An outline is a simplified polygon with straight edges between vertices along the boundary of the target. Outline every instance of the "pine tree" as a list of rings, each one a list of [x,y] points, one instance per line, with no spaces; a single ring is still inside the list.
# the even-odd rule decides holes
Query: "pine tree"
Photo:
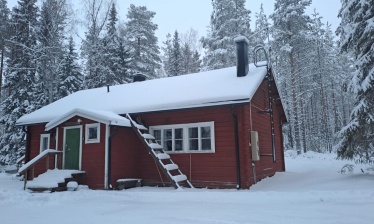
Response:
[[[81,89],[82,89],[83,83],[83,74],[81,73],[81,69],[78,63],[78,55],[76,52],[74,41],[72,37],[70,37],[66,52],[65,53],[62,68],[60,80],[58,87],[59,94],[59,98],[62,98],[75,92]]]
[[[166,40],[167,41],[163,42],[163,47],[161,48],[163,52],[162,59],[164,67],[164,72],[165,70],[166,75],[172,74],[171,70],[172,66],[171,60],[172,56],[172,39],[170,34],[169,32],[166,36]]]
[[[10,26],[9,21],[9,17],[10,11],[7,6],[7,1],[5,0],[0,0],[0,22],[1,20],[0,27],[0,76],[0,98],[1,100],[2,91],[1,86],[2,88],[2,84],[3,78],[2,80],[4,68],[6,46],[6,42],[5,40],[9,38],[9,34],[10,34],[9,30]]]
[[[310,17],[305,14],[305,8],[311,4],[311,0],[277,0],[275,4],[275,11],[271,16],[273,23],[273,50],[278,53],[275,55],[278,74],[279,75],[278,80],[281,84],[283,92],[283,96],[291,99],[286,105],[286,109],[291,116],[289,116],[292,130],[291,132],[292,146],[298,150],[302,149],[303,142],[302,131],[304,118],[300,116],[302,111],[303,103],[300,98],[300,91],[304,89],[300,84],[304,84],[301,80],[301,72],[307,57],[308,26],[311,21]]]
[[[127,15],[128,21],[126,24],[127,36],[129,40],[130,50],[132,58],[132,61],[130,66],[133,74],[137,73],[141,73],[151,79],[153,78],[157,78],[156,70],[161,69],[161,60],[159,54],[160,54],[158,44],[157,45],[158,40],[155,35],[155,31],[157,30],[158,26],[152,22],[152,20],[156,13],[148,10],[145,6],[140,6],[138,7],[132,4],[131,4]]]
[[[202,62],[200,58],[201,58],[201,57],[200,53],[196,50],[195,50],[192,57],[192,62],[190,66],[190,73],[196,73],[201,71]]]
[[[251,33],[250,26],[250,15],[251,11],[245,8],[245,0],[212,0],[213,11],[211,15],[210,28],[206,37],[201,39],[203,46],[206,50],[204,58],[204,70],[210,70],[233,66],[236,65],[236,54],[234,38],[241,35],[249,37]]]
[[[362,162],[373,162],[374,154],[374,147],[373,143],[374,131],[374,50],[374,31],[373,27],[374,15],[374,0],[344,0],[339,14],[341,22],[337,32],[340,36],[340,46],[342,52],[351,52],[354,57],[354,70],[350,83],[350,91],[355,95],[355,104],[351,114],[350,122],[341,131],[342,139],[338,147],[338,156],[341,158],[357,158]]]
[[[190,47],[191,46],[186,43],[185,43],[181,50],[182,52],[182,58],[181,63],[182,73],[180,74],[185,74],[196,73],[200,71],[201,67],[201,62],[200,55],[196,49],[196,51],[192,51]]]
[[[35,30],[37,26],[37,14],[38,10],[36,4],[36,0],[19,0],[17,5],[13,10],[11,14],[11,29],[14,33],[11,38],[10,50],[13,57],[7,63],[7,70],[5,76],[4,88],[7,89],[8,95],[6,99],[0,104],[3,109],[3,114],[0,119],[0,122],[4,124],[5,128],[5,133],[1,136],[0,143],[0,161],[8,163],[14,162],[18,157],[24,153],[25,145],[25,134],[21,128],[15,126],[16,120],[23,115],[31,112],[35,109],[34,102],[33,87],[35,82],[36,66],[35,54],[36,44],[36,39]]]
[[[178,31],[175,31],[172,41],[172,45],[170,63],[171,67],[169,76],[177,76],[182,74],[182,57],[181,52],[180,41]]]

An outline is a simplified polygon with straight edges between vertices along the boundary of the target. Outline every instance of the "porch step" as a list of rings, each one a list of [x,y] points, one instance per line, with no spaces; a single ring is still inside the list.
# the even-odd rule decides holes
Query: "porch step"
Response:
[[[27,185],[27,189],[28,189],[34,192],[42,192],[46,191],[53,192],[66,191],[67,189],[67,183],[71,181],[75,181],[79,184],[84,184],[84,179],[85,173],[84,171],[74,170],[60,170],[54,169],[56,170],[49,170],[46,172],[38,176],[38,177],[33,180],[28,182]]]
[[[141,187],[141,179],[133,179],[128,178],[124,179],[118,179],[117,182],[117,188],[118,190],[122,190],[136,187]]]
[[[185,187],[193,188],[192,184],[188,181],[187,176],[182,173],[178,166],[172,160],[169,155],[165,153],[162,146],[155,141],[155,137],[148,133],[147,134],[148,129],[144,126],[140,120],[134,121],[130,115],[126,113],[126,118],[128,118],[133,128],[137,134],[148,150],[150,154],[153,158],[162,171],[169,180],[172,185],[176,188]]]

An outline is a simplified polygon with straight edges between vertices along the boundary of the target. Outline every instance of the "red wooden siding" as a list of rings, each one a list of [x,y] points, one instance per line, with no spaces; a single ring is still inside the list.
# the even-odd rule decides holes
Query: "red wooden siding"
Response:
[[[260,86],[259,90],[265,90],[267,94],[258,94],[261,92],[257,91],[252,100],[252,125],[254,131],[258,131],[259,139],[260,154],[272,154],[272,151],[270,115],[266,113],[257,113],[263,110],[268,110],[268,101],[269,99],[267,89],[267,85],[264,81]],[[280,117],[281,113],[279,108],[273,103],[274,127],[275,139],[276,157],[276,161],[274,164],[272,156],[261,156],[259,161],[255,163],[256,167],[256,177],[258,181],[268,176],[272,176],[277,172],[285,170],[284,162],[283,149],[283,144],[281,128],[281,122]],[[246,123],[250,124],[249,123],[249,116],[246,116]],[[264,106],[264,101],[266,102],[265,107]],[[249,105],[248,107],[247,111],[249,111]],[[252,183],[253,181],[253,175],[252,177]]]
[[[45,124],[42,124],[38,125],[28,126],[27,130],[31,133],[30,148],[30,160],[40,154],[40,140],[41,134],[50,134],[50,147],[51,149],[55,149],[55,130],[52,130],[52,132],[48,132],[44,131],[45,129]],[[45,172],[47,168],[46,159],[44,159],[34,166],[34,176],[36,177],[40,174]],[[55,157],[53,156],[49,156],[49,169],[54,169],[55,165]],[[31,170],[28,176],[30,178],[32,174],[31,175]]]
[[[140,168],[141,155],[140,151],[144,151],[147,149],[143,148],[142,143],[132,128],[118,127],[111,127],[111,133],[115,133],[112,138],[111,155],[111,184],[113,187],[117,187],[116,180],[124,178],[140,178]]]
[[[231,112],[230,106],[217,107],[198,109],[192,109],[153,113],[149,114],[141,114],[140,117],[146,126],[181,124],[214,121],[215,137],[215,153],[192,153],[170,154],[173,160],[194,185],[201,187],[213,187],[219,185],[222,187],[232,187],[236,185],[236,171],[235,148],[234,121]],[[146,180],[156,180],[160,181],[160,177],[157,171],[155,163],[144,148],[141,152],[141,162],[140,173],[142,178]]]

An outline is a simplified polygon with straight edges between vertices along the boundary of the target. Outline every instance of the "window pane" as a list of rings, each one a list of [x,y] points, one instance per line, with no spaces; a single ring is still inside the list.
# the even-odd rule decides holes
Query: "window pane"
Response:
[[[175,129],[175,139],[183,139],[183,129],[179,128],[177,129]]]
[[[189,149],[192,150],[198,150],[198,139],[193,139],[189,140]]]
[[[211,150],[211,139],[203,139],[201,140],[202,146],[202,150]]]
[[[163,147],[165,151],[172,151],[172,129],[164,129],[163,132]]]
[[[195,128],[189,128],[189,136],[190,140],[192,138],[198,138],[198,128],[197,127]]]
[[[43,151],[47,149],[48,145],[48,137],[43,137],[42,140],[42,149]]]
[[[154,138],[155,136],[155,140],[157,143],[162,145],[161,142],[161,130],[154,130],[153,133]]]
[[[183,151],[183,140],[175,140],[175,151]]]
[[[97,133],[98,129],[98,127],[91,127],[87,130],[89,131],[88,135],[88,139],[91,140],[98,139]]]
[[[209,138],[211,137],[210,128],[211,127],[201,127],[201,137],[204,138]]]

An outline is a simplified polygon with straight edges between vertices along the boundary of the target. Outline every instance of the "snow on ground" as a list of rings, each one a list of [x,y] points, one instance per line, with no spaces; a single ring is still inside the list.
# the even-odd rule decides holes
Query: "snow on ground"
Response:
[[[88,223],[92,224],[113,223],[182,223],[234,224],[241,223],[266,224],[270,223],[321,224],[361,224],[373,223],[374,217],[374,175],[366,173],[368,166],[356,165],[353,173],[339,173],[344,165],[352,162],[335,160],[333,154],[323,154],[309,153],[298,156],[291,152],[286,152],[286,164],[287,172],[279,173],[256,184],[249,190],[219,190],[197,189],[175,190],[171,188],[155,188],[147,187],[137,188],[121,191],[94,191],[80,186],[78,190],[73,192],[49,193],[32,193],[22,190],[22,182],[5,173],[0,173],[0,211],[1,223],[7,224],[26,223],[54,223],[58,224],[75,223]]]

